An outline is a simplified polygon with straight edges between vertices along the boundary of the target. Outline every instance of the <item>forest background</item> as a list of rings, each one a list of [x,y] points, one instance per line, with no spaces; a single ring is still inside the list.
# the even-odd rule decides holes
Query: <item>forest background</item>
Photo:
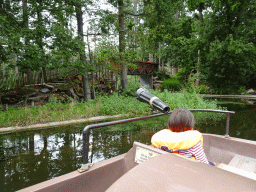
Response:
[[[82,0],[49,1],[45,0],[0,0],[0,61],[2,65],[0,72],[0,85],[1,91],[17,88],[17,76],[26,74],[29,84],[32,79],[33,72],[40,72],[43,82],[47,83],[47,70],[59,69],[64,78],[71,69],[77,69],[82,77],[84,101],[89,101],[96,82],[90,79],[89,75],[96,72],[102,66],[115,72],[120,80],[120,86],[124,95],[132,94],[138,87],[137,83],[129,84],[127,76],[127,66],[135,67],[132,61],[149,61],[149,55],[153,53],[153,61],[161,64],[163,68],[180,68],[175,76],[167,77],[159,72],[158,76],[163,79],[163,87],[170,90],[183,88],[191,92],[210,93],[239,93],[249,88],[255,88],[256,74],[255,62],[256,58],[256,2],[252,0],[230,0],[226,1],[214,0],[175,0],[171,1],[163,0],[108,0],[104,1]],[[121,67],[117,73],[111,64]],[[90,27],[85,29],[84,22]],[[113,110],[106,108],[111,114]],[[73,27],[75,21],[77,26]]]

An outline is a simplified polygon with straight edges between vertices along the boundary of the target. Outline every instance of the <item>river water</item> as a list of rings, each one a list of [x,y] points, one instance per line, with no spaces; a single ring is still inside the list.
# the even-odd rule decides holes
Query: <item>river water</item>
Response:
[[[81,125],[77,125],[34,131],[14,133],[0,136],[0,191],[15,191],[38,183],[70,172],[80,168],[82,161],[82,131],[86,124]],[[134,141],[149,144],[152,135],[159,130],[166,127],[168,116],[163,116],[152,119],[118,125],[101,129],[89,130],[89,162],[96,163],[127,152],[132,146]],[[249,105],[239,100],[232,99],[224,100],[226,99],[219,100],[219,105],[226,108],[231,111],[236,111],[236,115],[231,115],[230,128],[230,136],[252,140],[256,140],[256,112],[255,105]],[[214,124],[205,121],[205,124],[199,124],[196,128],[203,132],[223,135],[225,132],[226,120],[225,118]]]

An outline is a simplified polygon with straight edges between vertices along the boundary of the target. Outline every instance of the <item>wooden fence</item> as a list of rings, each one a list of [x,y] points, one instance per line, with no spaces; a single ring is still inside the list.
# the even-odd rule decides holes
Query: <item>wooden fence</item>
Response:
[[[11,89],[11,88],[20,87],[31,84],[40,84],[45,83],[43,78],[42,71],[32,71],[30,72],[31,76],[29,81],[28,76],[26,73],[11,73],[7,75],[6,75],[0,79],[0,88],[2,87],[6,88]],[[98,71],[99,72],[89,72],[88,74],[89,80],[93,82],[93,83],[98,82],[97,84],[102,84],[102,82],[107,81],[111,81],[115,82],[117,87],[118,74],[113,72],[108,69],[103,67],[104,66],[95,66]],[[47,81],[49,82],[53,82],[58,80],[59,79],[71,78],[75,76],[80,74],[82,75],[78,69],[70,67],[69,74],[65,77],[61,77],[61,69],[46,70]]]

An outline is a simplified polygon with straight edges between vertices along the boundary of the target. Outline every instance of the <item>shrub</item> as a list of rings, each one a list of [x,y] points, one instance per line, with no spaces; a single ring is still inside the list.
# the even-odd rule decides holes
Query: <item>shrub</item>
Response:
[[[162,85],[163,89],[166,89],[170,91],[180,91],[182,87],[182,85],[177,78],[172,77],[172,78],[167,79],[163,81]]]
[[[209,94],[210,92],[210,91],[209,87],[203,84],[201,85],[199,85],[198,88],[198,93],[201,94]]]
[[[131,77],[128,82],[128,84],[124,90],[123,89],[122,96],[127,96],[125,97],[130,96],[135,96],[136,92],[140,87],[141,86],[139,81],[134,77]]]
[[[240,86],[238,90],[238,93],[241,93],[246,91],[246,87],[244,86]]]
[[[210,90],[208,86],[203,83],[205,82],[201,82],[200,81],[201,85],[196,85],[197,74],[195,73],[191,73],[188,78],[188,80],[185,90],[190,93],[194,93],[194,92],[198,94],[209,94],[210,92]]]

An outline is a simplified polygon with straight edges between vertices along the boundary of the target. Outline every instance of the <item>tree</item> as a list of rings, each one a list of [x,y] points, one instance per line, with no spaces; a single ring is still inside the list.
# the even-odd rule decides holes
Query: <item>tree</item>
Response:
[[[125,29],[124,28],[124,1],[122,0],[118,0],[118,10],[119,28],[119,52],[121,57],[120,60],[122,65],[121,76],[121,85],[124,90],[128,82],[127,81],[127,68],[123,60],[123,55],[125,51],[124,36]]]
[[[212,11],[207,15],[207,19],[205,23],[205,31],[203,35],[205,47],[204,46],[205,54],[201,57],[204,61],[201,69],[204,74],[206,80],[214,87],[227,92],[228,89],[236,88],[242,85],[248,87],[249,84],[256,84],[254,83],[250,83],[252,78],[255,81],[254,75],[256,71],[254,63],[255,59],[255,30],[253,30],[256,20],[254,16],[256,11],[255,1],[246,0],[242,2],[234,0],[226,2],[218,1],[213,1]]]
[[[81,3],[77,3],[75,7],[76,11],[77,24],[78,28],[78,37],[82,45],[84,45],[83,34],[83,28],[82,7]],[[83,82],[84,98],[87,102],[91,97],[89,85],[88,74],[87,67],[85,67],[85,71],[83,77]],[[83,49],[81,53],[80,51],[80,58],[82,63],[86,66],[87,66],[87,63],[84,48]]]

